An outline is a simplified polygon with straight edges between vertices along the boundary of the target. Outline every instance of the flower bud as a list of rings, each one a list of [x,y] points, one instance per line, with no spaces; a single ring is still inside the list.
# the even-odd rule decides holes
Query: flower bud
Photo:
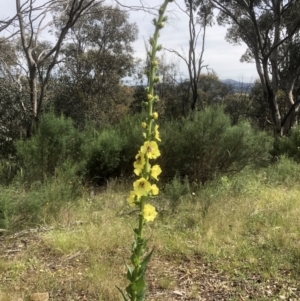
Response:
[[[153,96],[152,94],[147,94],[147,98],[149,101],[152,100]]]
[[[146,128],[147,126],[146,122],[142,122],[141,124],[142,128]]]
[[[162,29],[164,26],[164,22],[159,22],[161,23],[157,23],[159,24],[157,25],[159,29]]]
[[[156,61],[152,61],[152,65],[154,66],[158,66],[158,61],[154,60]]]
[[[152,115],[153,119],[158,119],[158,113],[156,112],[155,111]]]
[[[156,49],[158,51],[162,50],[162,45],[158,45]]]

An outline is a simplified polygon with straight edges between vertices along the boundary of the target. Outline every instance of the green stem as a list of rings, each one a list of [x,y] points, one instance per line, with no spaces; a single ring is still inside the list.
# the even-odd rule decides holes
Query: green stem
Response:
[[[136,245],[135,253],[137,260],[135,264],[134,263],[133,279],[132,283],[136,283],[138,279],[138,275],[140,274],[140,270],[141,266],[140,266],[142,254],[143,252],[143,244],[144,246],[143,234],[144,218],[142,214],[142,213],[144,209],[145,201],[143,197],[142,196],[140,203],[139,225],[136,235],[137,247]],[[131,301],[137,301],[137,290],[134,290],[132,296]]]
[[[164,15],[167,5],[170,1],[169,0],[165,0],[165,1],[159,10],[159,15],[155,28],[155,30],[152,41],[152,46],[150,58],[150,63],[149,84],[149,94],[154,95],[155,73],[157,69],[157,64],[156,66],[153,62],[156,60],[157,44],[160,28],[161,30],[160,24],[162,24],[164,20]],[[153,100],[149,100],[148,105],[149,125],[148,124],[147,141],[151,135],[152,131],[152,127],[153,119],[152,121],[153,108],[153,104],[154,100],[152,99]]]

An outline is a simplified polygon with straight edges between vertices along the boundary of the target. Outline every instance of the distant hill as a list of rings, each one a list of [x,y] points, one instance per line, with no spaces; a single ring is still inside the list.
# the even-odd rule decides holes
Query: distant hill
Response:
[[[233,88],[234,92],[247,92],[249,93],[254,85],[254,83],[248,83],[237,81],[230,79],[225,79],[220,81],[226,85],[231,86]]]

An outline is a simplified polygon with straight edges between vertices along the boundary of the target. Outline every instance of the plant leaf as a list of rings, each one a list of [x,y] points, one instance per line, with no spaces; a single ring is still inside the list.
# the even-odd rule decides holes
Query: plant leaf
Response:
[[[115,287],[118,289],[122,296],[124,301],[131,301],[128,299],[127,298],[122,290],[117,286]]]
[[[133,269],[126,263],[125,263],[127,270],[127,278],[130,282],[132,279],[132,275]]]
[[[141,263],[141,273],[139,274],[144,274],[146,270],[148,264],[150,260],[154,250],[153,248],[150,253],[147,254]]]

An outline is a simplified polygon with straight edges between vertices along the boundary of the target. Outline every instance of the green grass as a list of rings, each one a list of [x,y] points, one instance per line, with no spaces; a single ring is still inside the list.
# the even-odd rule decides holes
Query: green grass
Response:
[[[298,278],[300,273],[300,209],[299,172],[294,170],[294,178],[288,178],[288,173],[284,176],[280,164],[261,171],[245,171],[231,178],[224,177],[201,188],[191,185],[188,195],[180,197],[180,202],[176,203],[176,207],[171,205],[172,200],[162,194],[154,200],[159,211],[158,218],[146,227],[146,232],[149,238],[149,249],[154,247],[155,251],[150,267],[151,273],[155,273],[155,283],[160,289],[171,290],[176,289],[176,279],[165,272],[165,262],[175,267],[180,265],[183,258],[201,258],[202,262],[210,263],[234,279],[247,279],[251,275],[258,275],[263,279],[288,279],[292,281]],[[19,295],[28,296],[30,292],[42,291],[59,292],[64,287],[64,293],[72,295],[76,291],[85,291],[94,300],[113,301],[120,299],[114,285],[122,287],[126,285],[124,262],[129,261],[132,238],[132,228],[136,226],[136,216],[132,209],[126,206],[127,188],[114,182],[108,188],[92,198],[85,196],[75,206],[63,208],[54,220],[54,230],[40,235],[38,241],[32,243],[11,261],[0,259],[0,271],[12,280],[8,282],[2,281],[0,285],[0,301],[16,300],[10,293],[19,293],[12,287],[21,286]],[[26,279],[27,283],[20,285],[20,279]],[[193,289],[189,295],[197,294]]]

